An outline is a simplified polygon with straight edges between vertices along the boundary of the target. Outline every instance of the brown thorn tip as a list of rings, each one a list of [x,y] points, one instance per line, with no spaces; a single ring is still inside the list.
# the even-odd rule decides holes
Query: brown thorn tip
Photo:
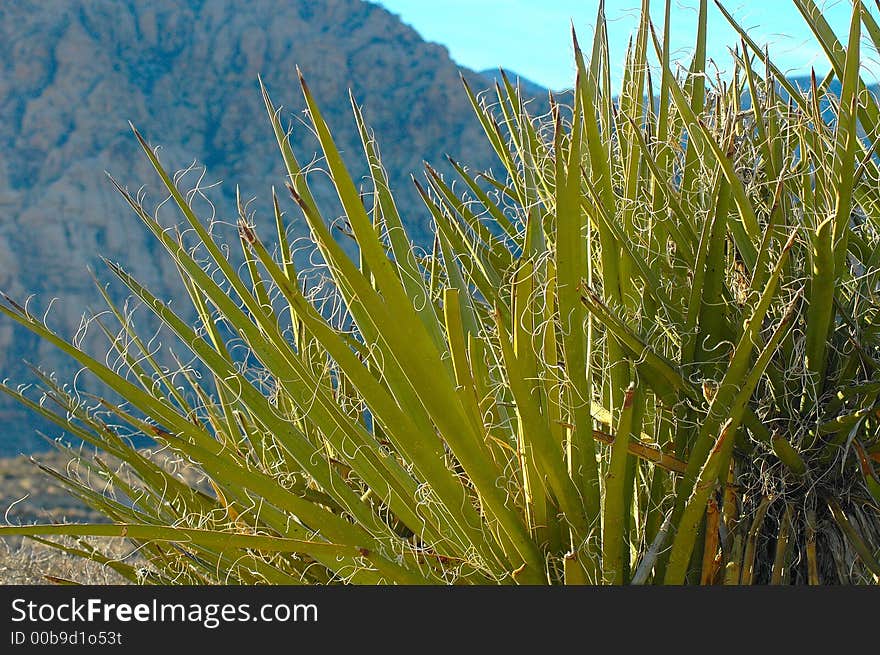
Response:
[[[146,140],[137,128],[130,119],[128,122],[130,128],[135,136],[142,144],[146,145]]]

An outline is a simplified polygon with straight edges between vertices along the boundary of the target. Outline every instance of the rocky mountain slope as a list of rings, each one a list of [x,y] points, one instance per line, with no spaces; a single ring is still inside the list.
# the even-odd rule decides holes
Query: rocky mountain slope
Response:
[[[283,187],[283,169],[260,96],[257,78],[260,74],[293,126],[296,146],[305,162],[311,160],[316,146],[300,121],[303,107],[293,66],[301,67],[347,157],[359,167],[361,151],[350,113],[348,89],[352,89],[376,133],[392,183],[416,237],[429,243],[427,214],[416,201],[408,176],[421,170],[423,160],[440,162],[446,152],[479,168],[493,163],[461,87],[458,68],[443,47],[425,41],[395,16],[375,5],[357,0],[20,0],[0,3],[0,289],[19,299],[36,294],[33,307],[42,312],[55,297],[49,321],[72,337],[85,308],[101,306],[86,266],[100,269],[98,254],[119,261],[162,296],[182,295],[174,271],[104,176],[105,169],[133,191],[144,185],[151,203],[162,201],[156,181],[127,126],[130,119],[160,151],[164,163],[172,170],[184,168],[196,159],[207,168],[202,187],[221,180],[223,184],[206,192],[216,208],[216,220],[234,221],[234,193],[236,183],[268,227],[270,186]],[[0,379],[29,380],[22,358],[38,363],[66,379],[74,370],[56,351],[5,319],[0,320]],[[27,452],[36,446],[33,418],[3,397],[0,401],[0,454]],[[480,74],[464,71],[477,87],[490,84]],[[199,179],[195,171],[182,184],[191,189]],[[211,211],[204,201],[197,207],[205,215]],[[168,207],[164,216],[175,221]]]

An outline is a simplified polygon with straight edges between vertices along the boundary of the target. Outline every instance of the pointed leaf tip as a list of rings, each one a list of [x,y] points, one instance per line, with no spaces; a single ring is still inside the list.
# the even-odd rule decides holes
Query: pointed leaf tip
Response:
[[[146,144],[146,140],[131,120],[127,121],[130,128],[133,133],[140,143]]]
[[[304,76],[301,70],[297,64],[296,69],[296,73],[300,84],[303,89],[308,93],[309,89],[308,85],[305,80]]]

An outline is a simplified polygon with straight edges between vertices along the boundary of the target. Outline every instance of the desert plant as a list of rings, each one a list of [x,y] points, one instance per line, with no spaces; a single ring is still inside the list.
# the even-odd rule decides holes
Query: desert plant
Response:
[[[96,316],[121,366],[110,366],[58,335],[28,309],[7,298],[0,311],[66,352],[118,396],[86,397],[42,374],[43,402],[9,385],[2,389],[83,441],[125,463],[117,469],[98,457],[85,462],[113,495],[75,476],[49,471],[113,523],[2,527],[0,534],[126,537],[150,562],[144,570],[106,557],[89,545],[58,547],[110,564],[133,580],[148,582],[391,583],[875,583],[880,575],[880,435],[877,277],[880,260],[880,172],[874,154],[880,109],[859,75],[863,31],[880,46],[880,27],[861,2],[854,2],[847,45],[840,44],[812,0],[794,0],[829,57],[830,74],[803,90],[786,79],[761,47],[725,12],[742,37],[729,78],[710,77],[706,62],[707,2],[701,2],[695,52],[688,68],[676,75],[669,51],[670,2],[662,34],[655,33],[646,0],[627,56],[620,95],[612,96],[608,42],[602,6],[588,57],[574,40],[577,77],[572,93],[552,99],[549,116],[531,116],[527,102],[505,76],[492,103],[465,87],[504,173],[476,173],[450,159],[460,189],[430,166],[418,188],[437,228],[432,253],[422,253],[410,243],[369,129],[352,99],[370,173],[368,194],[351,177],[307,85],[300,79],[311,123],[358,252],[353,260],[334,238],[294,154],[280,114],[263,88],[267,112],[289,175],[288,188],[325,266],[323,280],[307,279],[294,265],[282,203],[274,194],[274,247],[258,233],[257,220],[240,205],[238,230],[245,264],[238,269],[138,131],[135,135],[183,217],[186,234],[165,228],[123,185],[112,182],[176,264],[198,319],[194,325],[113,262],[107,267],[196,359],[173,370],[165,366],[102,287],[116,331]],[[146,435],[204,472],[206,486],[184,481],[124,439],[123,428]]]

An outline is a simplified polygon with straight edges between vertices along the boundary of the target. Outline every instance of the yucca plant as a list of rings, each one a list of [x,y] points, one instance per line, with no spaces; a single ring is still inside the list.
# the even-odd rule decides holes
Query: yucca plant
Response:
[[[300,79],[311,124],[358,251],[353,260],[334,239],[265,87],[265,105],[287,169],[289,192],[325,265],[323,279],[306,278],[293,262],[282,198],[274,198],[274,222],[248,215],[240,206],[239,237],[245,265],[239,268],[199,218],[143,136],[136,135],[197,245],[164,226],[122,185],[112,182],[176,264],[198,319],[194,325],[116,264],[107,268],[196,359],[169,370],[102,286],[116,329],[97,319],[122,367],[111,367],[58,335],[27,309],[7,298],[0,311],[65,351],[117,396],[85,398],[42,374],[43,401],[7,385],[3,391],[125,465],[119,469],[97,456],[85,462],[93,481],[48,471],[112,523],[2,527],[0,535],[28,535],[111,566],[134,581],[169,583],[705,583],[876,583],[880,574],[880,393],[877,290],[880,259],[880,172],[874,152],[880,109],[859,75],[863,30],[880,46],[880,26],[860,2],[854,2],[847,44],[840,43],[812,0],[794,0],[828,56],[832,71],[805,90],[793,85],[727,12],[742,39],[729,78],[710,78],[706,65],[707,3],[701,1],[695,53],[688,69],[676,74],[669,54],[670,2],[661,34],[655,33],[647,0],[627,54],[621,94],[612,96],[608,40],[601,3],[590,53],[573,41],[578,75],[571,94],[552,99],[549,116],[533,116],[517,88],[504,76],[492,103],[465,87],[504,173],[475,172],[451,159],[457,185],[430,166],[417,186],[437,230],[432,252],[423,255],[410,243],[369,128],[352,100],[370,171],[368,194],[351,177],[306,83]],[[190,483],[130,444],[124,435],[134,429],[202,471],[208,485]],[[126,537],[148,561],[144,569],[108,558],[88,542],[47,542],[48,535]]]

